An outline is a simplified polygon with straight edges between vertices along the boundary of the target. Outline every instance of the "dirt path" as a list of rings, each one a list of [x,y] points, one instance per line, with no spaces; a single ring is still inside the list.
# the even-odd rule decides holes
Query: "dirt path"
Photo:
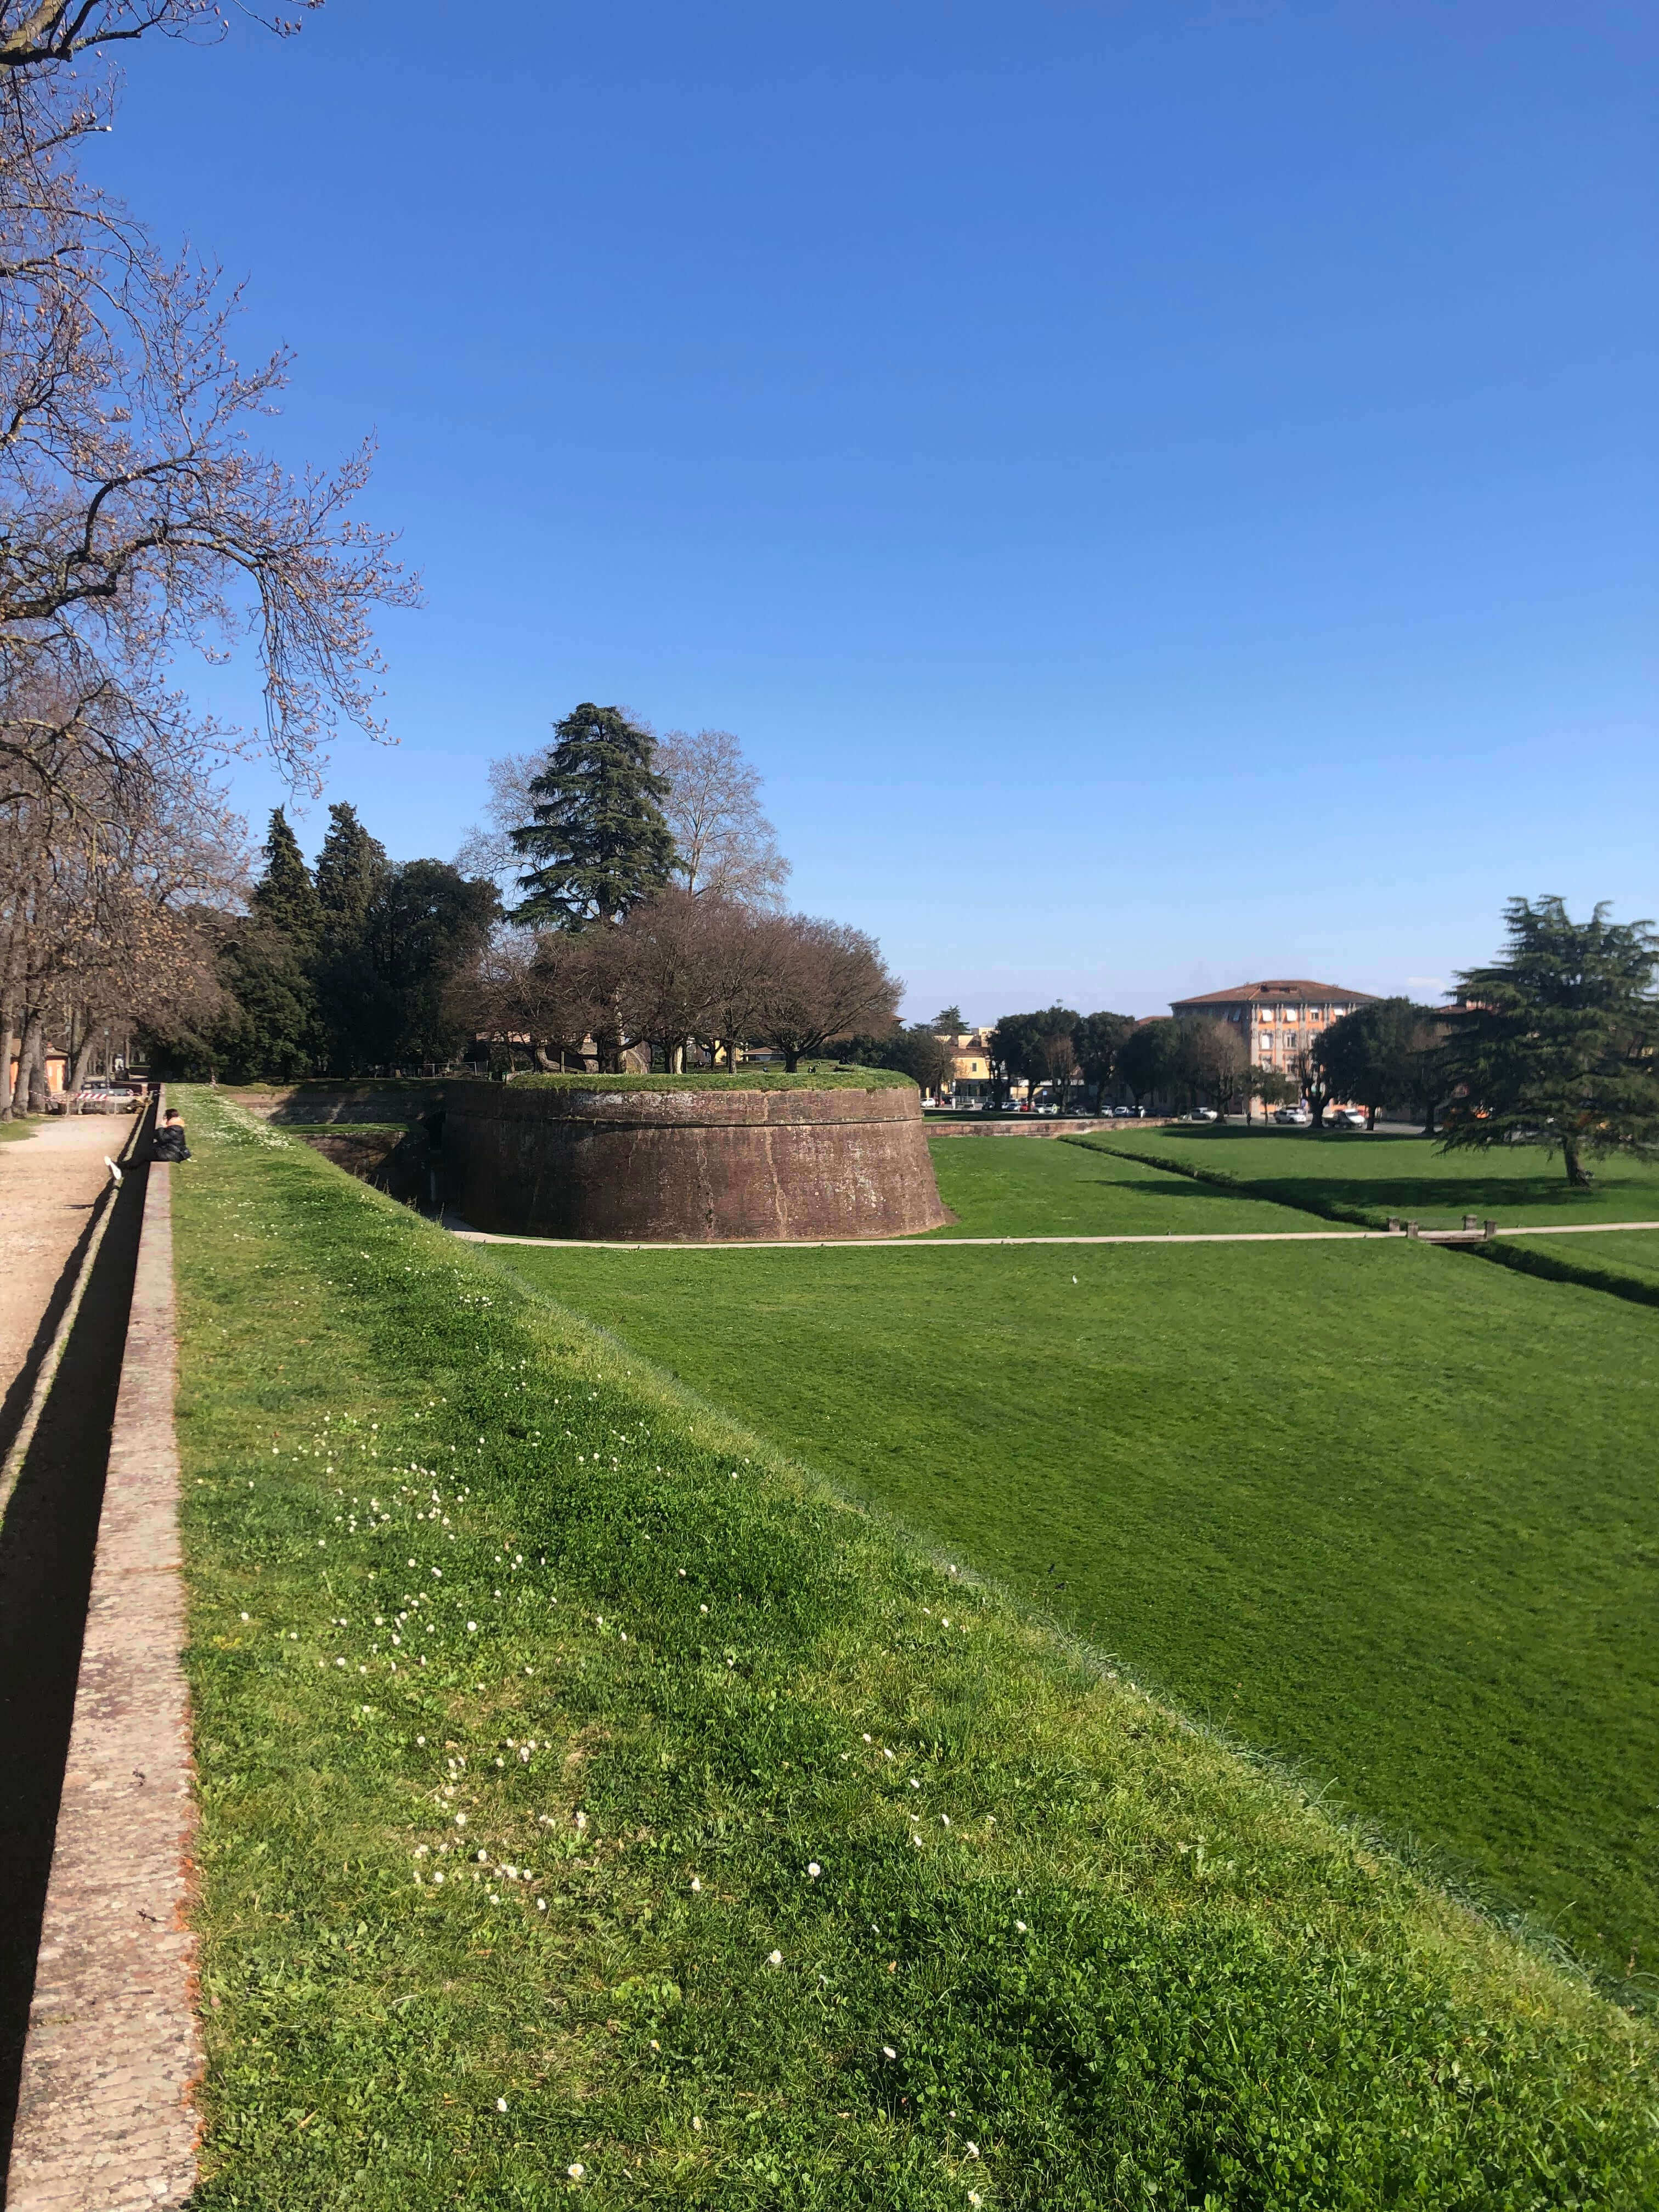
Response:
[[[0,1450],[22,1409],[12,1402],[27,1380],[25,1370],[53,1294],[108,1176],[105,1156],[116,1157],[131,1133],[131,1121],[125,1115],[66,1117],[45,1122],[31,1136],[0,1145]]]
[[[556,1239],[532,1236],[478,1231],[464,1225],[457,1216],[446,1215],[441,1225],[463,1241],[571,1251],[699,1251],[742,1249],[799,1251],[830,1249],[866,1250],[950,1250],[976,1247],[1232,1244],[1316,1241],[1378,1241],[1471,1244],[1486,1241],[1483,1231],[1426,1229],[1413,1241],[1407,1230],[1334,1229],[1290,1232],[1179,1232],[949,1237],[939,1236],[858,1239],[705,1240],[694,1243],[654,1243]],[[1544,1236],[1659,1231],[1659,1220],[1504,1227],[1493,1231],[1494,1237],[1513,1238]]]

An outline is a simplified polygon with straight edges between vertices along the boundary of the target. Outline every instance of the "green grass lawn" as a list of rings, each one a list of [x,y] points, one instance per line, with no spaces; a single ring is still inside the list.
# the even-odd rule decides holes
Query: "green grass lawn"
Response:
[[[1258,1131],[1192,1127],[1137,1130],[1127,1123],[1123,1130],[1072,1140],[1237,1180],[1255,1193],[1285,1203],[1361,1209],[1379,1227],[1390,1212],[1419,1219],[1425,1227],[1455,1225],[1466,1210],[1507,1227],[1571,1220],[1649,1220],[1659,1223],[1659,1169],[1616,1158],[1591,1163],[1595,1181],[1587,1192],[1569,1189],[1559,1159],[1534,1146],[1450,1152],[1420,1137],[1289,1130]]]
[[[1492,1249],[1494,1256],[1550,1279],[1571,1281],[1596,1287],[1636,1302],[1659,1305],[1659,1231],[1503,1239]]]
[[[40,1124],[27,1120],[0,1121],[0,1141],[9,1141],[20,1139],[33,1135]]]
[[[1227,1752],[778,1462],[754,1438],[684,1402],[642,1364],[299,1144],[198,1093],[185,1106],[197,1159],[173,1178],[202,1954],[204,2173],[192,2210],[537,2212],[555,2203],[811,2212],[1185,2207],[1188,2212],[1531,2212],[1548,2205],[1638,2212],[1659,2193],[1653,2032],[1352,1837],[1274,1776]]]
[[[1109,1650],[1190,1709],[1308,1768],[1368,1816],[1448,1850],[1504,1896],[1551,1918],[1610,1970],[1658,1964],[1659,1615],[1653,1578],[1659,1523],[1650,1462],[1659,1378],[1659,1317],[1589,1291],[1568,1290],[1430,1247],[1355,1243],[908,1253],[543,1253],[500,1247],[500,1265],[604,1325],[701,1393]],[[1034,1160],[1069,1178],[1064,1153],[1032,1143]]]
[[[1160,1168],[1051,1139],[1007,1137],[933,1138],[929,1146],[941,1197],[957,1218],[954,1226],[929,1234],[939,1238],[1005,1235],[1148,1235],[1316,1230],[1323,1225],[1299,1210],[1170,1175]]]
[[[1659,1289],[1659,1227],[1651,1232],[1644,1231],[1613,1234],[1514,1240],[1515,1248],[1552,1258],[1565,1259],[1577,1265]]]

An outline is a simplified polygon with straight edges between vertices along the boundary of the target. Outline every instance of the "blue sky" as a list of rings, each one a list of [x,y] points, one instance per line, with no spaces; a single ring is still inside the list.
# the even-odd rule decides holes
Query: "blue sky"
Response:
[[[836,0],[617,1],[605,10],[521,0],[332,0],[280,46],[241,26],[216,50],[138,49],[106,173],[152,222],[246,277],[246,353],[288,342],[298,364],[271,446],[289,462],[330,460],[373,427],[381,453],[366,512],[399,530],[427,605],[382,624],[393,750],[343,742],[329,778],[399,856],[453,854],[495,753],[534,745],[578,699],[625,702],[658,726],[734,729],[763,772],[800,906],[872,929],[909,985],[913,1014],[957,999],[973,1019],[1051,1000],[1152,1012],[1176,994],[1274,973],[1423,994],[1494,947],[1502,900],[1517,890],[1659,911],[1655,671],[1656,15],[1623,0]],[[182,672],[204,702],[249,717],[253,681],[242,668]],[[279,790],[248,769],[236,787],[257,828]]]

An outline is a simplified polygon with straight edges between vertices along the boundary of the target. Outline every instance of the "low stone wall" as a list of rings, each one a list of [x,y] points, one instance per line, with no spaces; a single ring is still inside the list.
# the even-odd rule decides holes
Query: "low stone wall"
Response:
[[[1138,1120],[1121,1120],[1109,1116],[987,1116],[981,1120],[963,1116],[932,1115],[926,1117],[927,1134],[979,1137],[1002,1135],[1046,1138],[1162,1126],[1176,1116],[1150,1116]]]
[[[508,1085],[457,1086],[447,1097],[442,1170],[448,1205],[476,1229],[569,1239],[657,1242],[878,1237],[915,1234],[950,1219],[939,1198],[915,1089],[606,1091],[598,1078],[592,1091]]]

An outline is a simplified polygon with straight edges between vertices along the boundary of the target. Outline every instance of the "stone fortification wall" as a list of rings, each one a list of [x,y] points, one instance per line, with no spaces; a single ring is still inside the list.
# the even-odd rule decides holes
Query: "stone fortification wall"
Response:
[[[590,1090],[507,1085],[456,1086],[445,1101],[444,1177],[448,1205],[475,1229],[563,1238],[664,1242],[895,1237],[939,1226],[950,1218],[939,1201],[915,1088],[606,1091],[598,1078]]]

